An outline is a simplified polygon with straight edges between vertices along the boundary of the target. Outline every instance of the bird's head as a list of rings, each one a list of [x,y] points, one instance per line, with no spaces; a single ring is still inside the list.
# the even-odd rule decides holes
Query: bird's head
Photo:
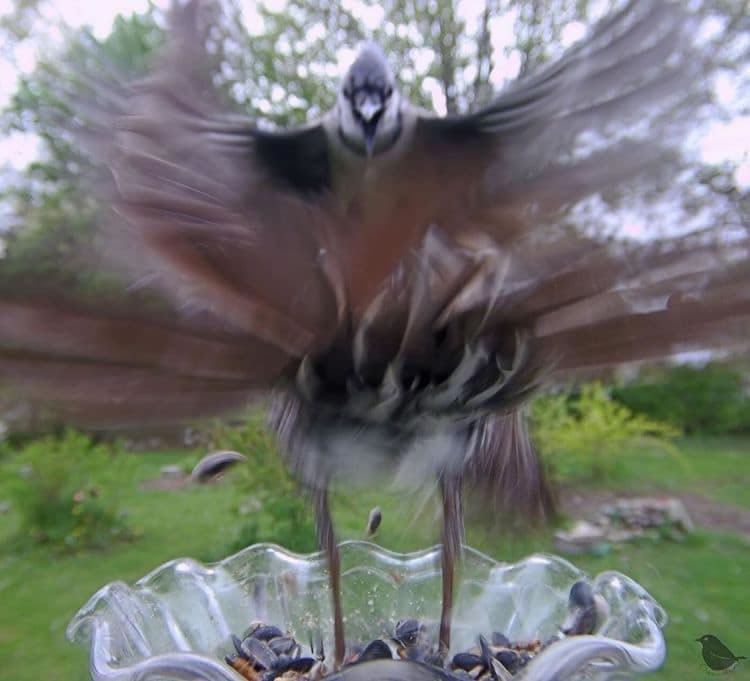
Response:
[[[367,43],[361,49],[357,57],[349,69],[340,88],[338,99],[339,132],[344,142],[353,150],[369,157],[387,150],[396,142],[401,130],[401,120],[399,96],[395,88],[395,80],[381,49],[373,43]]]
[[[714,636],[710,634],[705,634],[694,640],[701,643],[702,644],[709,644],[719,640]]]

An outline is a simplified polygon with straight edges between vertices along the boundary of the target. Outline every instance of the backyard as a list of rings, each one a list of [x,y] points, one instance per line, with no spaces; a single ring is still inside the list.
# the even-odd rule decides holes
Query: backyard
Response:
[[[503,410],[528,409],[535,443],[548,466],[562,511],[555,525],[523,530],[514,519],[467,512],[467,544],[503,562],[561,550],[555,532],[598,514],[603,504],[640,496],[681,500],[695,528],[674,535],[663,525],[636,540],[601,542],[564,557],[590,574],[618,570],[641,583],[666,610],[667,661],[652,681],[708,679],[698,636],[716,634],[735,654],[750,657],[750,369],[748,361],[750,176],[748,0],[696,0],[690,3],[631,0],[440,0],[380,3],[373,0],[217,0],[213,2],[0,0],[0,484],[0,681],[88,681],[88,651],[66,640],[67,623],[99,588],[114,581],[132,583],[166,561],[185,556],[210,564],[258,542],[273,542],[302,554],[316,549],[310,500],[283,467],[255,404],[232,424],[197,421],[298,382],[302,417],[279,422],[301,449],[325,431],[337,444],[342,417],[351,433],[386,425],[376,439],[393,462],[403,442],[456,418],[466,438],[495,455],[484,457],[513,484],[539,480],[516,446],[490,449]],[[383,481],[359,480],[365,488],[333,487],[331,500],[338,540],[364,539],[368,513],[378,505],[384,518],[373,542],[406,553],[440,543],[440,507],[435,497],[392,491]],[[188,475],[202,456],[217,449],[242,452],[248,459],[204,485]],[[137,442],[117,442],[107,428],[128,426]],[[174,423],[189,423],[196,445],[169,447],[186,439]],[[145,434],[169,422],[180,437]],[[736,677],[750,681],[750,660],[743,660]],[[448,451],[458,465],[466,451],[461,444]],[[309,463],[320,478],[337,473]],[[344,462],[360,472],[356,451]],[[366,37],[381,48],[358,47]]]
[[[133,541],[116,544],[104,550],[59,555],[45,546],[19,545],[17,534],[19,517],[11,506],[0,517],[0,652],[4,678],[20,681],[87,679],[87,653],[65,641],[65,627],[79,606],[99,587],[113,580],[133,581],[168,559],[187,555],[205,561],[217,560],[230,551],[241,516],[237,514],[253,478],[252,465],[235,471],[218,483],[202,486],[159,483],[160,469],[168,464],[187,465],[201,453],[183,450],[119,455],[128,458],[127,478],[106,483],[116,489],[135,534]],[[682,496],[699,529],[683,541],[644,541],[623,545],[596,555],[572,555],[571,560],[591,574],[610,569],[622,571],[640,582],[664,605],[671,618],[667,627],[668,659],[663,671],[652,678],[666,681],[700,678],[708,674],[695,639],[705,633],[715,633],[738,654],[743,654],[750,620],[745,597],[750,569],[750,501],[747,493],[750,475],[742,462],[749,454],[750,438],[692,438],[679,441],[679,463],[670,455],[644,449],[622,458],[604,485],[590,483],[565,486],[561,503],[567,516],[584,515],[602,501],[617,494],[666,493]],[[356,497],[336,494],[334,512],[342,539],[361,538],[369,507],[380,504],[384,519],[376,542],[400,552],[426,547],[436,540],[431,522],[405,520],[413,516],[414,508],[390,495],[372,490]],[[500,536],[469,527],[468,542],[500,560],[514,560],[531,552],[555,550],[550,529],[528,536]],[[300,497],[284,484],[278,491],[280,509],[287,502],[300,509]],[[17,474],[6,461],[0,476],[0,501]],[[259,535],[254,538],[273,541],[273,523]],[[269,445],[263,434],[256,439],[259,449]],[[266,487],[273,468],[261,470]],[[235,484],[244,475],[246,485]]]

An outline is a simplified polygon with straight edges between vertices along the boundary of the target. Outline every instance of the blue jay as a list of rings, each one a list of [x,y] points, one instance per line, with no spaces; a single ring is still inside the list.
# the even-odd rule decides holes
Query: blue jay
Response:
[[[589,197],[628,189],[666,166],[686,121],[669,109],[697,80],[697,60],[679,2],[632,0],[555,61],[503,90],[486,106],[466,115],[440,117],[421,110],[402,97],[382,50],[366,43],[344,78],[334,107],[319,120],[298,128],[271,131],[224,109],[210,79],[200,26],[200,2],[193,0],[173,10],[168,44],[148,76],[131,84],[102,83],[78,136],[110,173],[98,196],[109,209],[101,227],[101,256],[122,281],[121,296],[80,299],[30,280],[0,291],[0,377],[22,395],[45,402],[75,422],[108,427],[189,420],[241,408],[257,397],[270,397],[270,423],[278,435],[284,460],[312,495],[321,546],[330,560],[337,664],[345,657],[338,552],[328,502],[329,485],[338,480],[362,481],[388,470],[408,484],[436,480],[443,498],[443,602],[439,643],[449,648],[454,571],[462,540],[462,485],[487,493],[500,512],[543,517],[552,511],[552,498],[523,420],[523,406],[544,380],[726,342],[750,311],[747,261],[726,264],[707,245],[683,240],[662,240],[637,250],[612,247],[576,228],[574,208]],[[154,305],[134,302],[133,283],[152,296]]]

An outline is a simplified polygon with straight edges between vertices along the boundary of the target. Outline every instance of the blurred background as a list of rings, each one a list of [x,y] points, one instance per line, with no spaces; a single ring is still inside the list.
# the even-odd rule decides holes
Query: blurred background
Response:
[[[750,631],[750,380],[750,356],[741,330],[736,344],[720,353],[682,353],[661,362],[592,375],[586,383],[553,386],[533,402],[529,418],[561,503],[559,524],[539,531],[469,527],[469,543],[504,561],[537,551],[561,552],[592,573],[620,569],[644,585],[667,608],[669,660],[655,679],[692,679],[706,673],[695,638],[713,632],[739,655]],[[66,623],[95,590],[114,579],[133,581],[167,559],[185,555],[212,562],[257,541],[274,541],[301,553],[316,549],[309,505],[277,460],[259,408],[229,422],[196,423],[187,428],[119,433],[79,432],[51,418],[36,405],[18,402],[0,388],[0,670],[15,681],[87,679],[87,654],[64,641]],[[209,47],[216,83],[230,105],[269,126],[299,124],[332,106],[337,84],[362,39],[374,37],[391,57],[403,91],[414,101],[440,114],[472,110],[511,80],[530,72],[577,41],[591,23],[623,3],[611,0],[345,0],[334,2],[297,0],[221,0],[215,4]],[[166,1],[0,0],[0,254],[3,276],[58,277],[61,284],[84,295],[107,285],[87,272],[60,268],[92,234],[97,210],[82,181],[88,161],[59,125],[76,114],[67,105],[86,84],[69,79],[64,63],[130,78],[143,72],[164,39]],[[702,18],[698,36],[716,63],[705,101],[696,103],[696,133],[684,142],[682,167],[654,199],[617,208],[603,195],[586,202],[576,217],[579,228],[616,242],[645,241],[669,234],[710,240],[731,251],[734,239],[750,226],[750,2],[746,0],[696,0],[690,3]],[[354,495],[336,491],[333,510],[342,539],[364,538],[369,509],[379,505],[384,518],[374,540],[393,550],[416,550],[436,541],[437,506],[430,495],[412,502],[396,491],[378,488]],[[188,475],[203,453],[215,448],[240,450],[249,460],[217,479],[198,485]]]

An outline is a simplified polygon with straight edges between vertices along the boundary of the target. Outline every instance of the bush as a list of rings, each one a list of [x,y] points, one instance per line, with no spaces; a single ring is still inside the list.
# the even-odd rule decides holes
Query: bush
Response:
[[[633,412],[610,397],[608,391],[599,383],[583,385],[577,394],[542,395],[532,403],[531,415],[532,429],[536,443],[557,480],[563,482],[582,477],[601,479],[610,478],[619,459],[626,456],[636,447],[647,446],[676,454],[677,450],[669,441],[680,433],[672,426]]]
[[[248,457],[248,462],[233,474],[233,479],[242,501],[237,506],[236,532],[226,549],[226,553],[233,553],[255,543],[274,542],[292,551],[306,553],[317,549],[315,529],[309,501],[284,466],[278,455],[273,437],[264,424],[261,416],[255,413],[243,425],[232,427],[218,424],[211,435],[213,448],[234,450],[242,453]]]
[[[60,437],[50,436],[27,443],[17,451],[11,453],[4,467],[10,469],[9,484],[13,505],[19,514],[20,524],[19,540],[44,544],[56,551],[67,552],[107,548],[115,542],[134,540],[136,534],[129,528],[126,512],[117,505],[118,488],[122,481],[131,477],[125,469],[133,464],[113,445],[95,444],[89,436],[67,429]]]
[[[743,376],[739,371],[720,364],[710,364],[701,368],[686,366],[678,366],[655,375],[648,375],[634,382],[613,390],[613,397],[633,411],[671,424],[690,434],[706,434],[719,435],[750,432],[750,400],[745,394]]]

